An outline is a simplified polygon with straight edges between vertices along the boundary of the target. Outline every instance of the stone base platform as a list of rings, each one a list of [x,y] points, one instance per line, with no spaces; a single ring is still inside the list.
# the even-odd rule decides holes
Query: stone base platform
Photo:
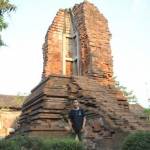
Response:
[[[46,136],[55,137],[68,136],[69,134],[66,128],[68,126],[67,119],[68,118],[67,114],[71,107],[72,100],[77,98],[80,102],[81,106],[85,111],[87,118],[87,122],[85,131],[84,135],[84,139],[88,144],[89,147],[95,144],[96,148],[103,143],[107,145],[107,141],[111,143],[116,143],[120,144],[117,141],[129,133],[139,130],[150,130],[149,126],[141,120],[135,117],[129,110],[129,106],[126,100],[123,96],[121,92],[113,86],[103,86],[98,80],[91,77],[77,76],[72,77],[58,76],[50,76],[43,81],[35,88],[31,91],[31,95],[27,98],[22,108],[22,113],[20,119],[20,127],[18,130],[19,133],[26,134],[30,136]],[[112,145],[113,150],[113,144]]]

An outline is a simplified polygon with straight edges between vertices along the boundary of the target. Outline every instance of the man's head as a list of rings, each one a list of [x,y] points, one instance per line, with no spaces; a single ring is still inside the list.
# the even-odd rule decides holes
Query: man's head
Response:
[[[78,108],[79,106],[79,102],[76,98],[73,102],[73,106],[74,108]]]

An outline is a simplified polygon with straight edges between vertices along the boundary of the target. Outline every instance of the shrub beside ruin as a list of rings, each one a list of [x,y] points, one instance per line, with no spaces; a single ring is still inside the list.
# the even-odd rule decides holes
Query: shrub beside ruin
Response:
[[[128,136],[123,143],[122,150],[150,150],[150,132],[135,132],[137,133],[133,133]]]
[[[37,138],[22,136],[16,136],[16,137],[9,139],[1,140],[0,143],[0,149],[5,150],[84,150],[83,144],[72,139],[67,138],[65,139],[61,139],[43,138]]]

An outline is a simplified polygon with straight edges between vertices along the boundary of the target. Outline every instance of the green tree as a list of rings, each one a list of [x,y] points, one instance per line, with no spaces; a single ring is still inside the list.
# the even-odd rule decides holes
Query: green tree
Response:
[[[16,104],[18,105],[22,105],[25,100],[26,96],[21,96],[21,94],[19,92],[15,98]]]
[[[150,108],[145,108],[144,111],[145,116],[146,114],[147,120],[149,120],[150,122]]]
[[[5,14],[9,14],[11,12],[16,10],[16,6],[15,5],[10,3],[9,0],[0,0],[0,32],[4,29],[6,29],[8,25],[5,20],[4,16]],[[0,35],[0,46],[4,45],[3,40],[2,42],[1,33]]]
[[[137,99],[133,91],[131,90],[130,92],[127,88],[127,87],[121,85],[119,81],[116,80],[116,77],[114,78],[115,82],[115,87],[122,91],[124,96],[126,97],[129,103],[137,103]]]

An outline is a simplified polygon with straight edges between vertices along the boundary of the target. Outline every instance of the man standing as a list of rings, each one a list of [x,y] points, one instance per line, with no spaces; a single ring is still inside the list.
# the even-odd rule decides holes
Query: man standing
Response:
[[[84,114],[83,108],[82,110],[79,106],[79,104],[78,100],[74,100],[73,103],[73,109],[71,109],[71,111],[69,113],[69,118],[68,122],[69,122],[70,129],[73,129],[75,133],[75,137],[76,135],[81,142],[82,139],[82,131],[83,131],[85,127],[86,121],[85,112]]]

